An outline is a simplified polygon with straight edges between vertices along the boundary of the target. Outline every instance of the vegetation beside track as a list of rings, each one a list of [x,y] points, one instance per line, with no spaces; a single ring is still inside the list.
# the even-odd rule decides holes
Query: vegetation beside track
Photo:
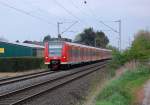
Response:
[[[136,100],[135,98],[135,94],[140,87],[142,87],[145,82],[149,79],[150,79],[150,68],[149,68],[146,66],[140,66],[138,67],[134,70],[129,70],[125,72],[122,76],[116,79],[109,82],[98,96],[96,101],[96,105],[134,105]]]
[[[18,58],[0,58],[0,72],[15,72],[29,70],[44,68],[45,68],[44,61],[44,59],[42,58],[28,57],[20,57]]]
[[[143,31],[139,31],[136,35],[134,41],[132,43],[131,47],[130,47],[125,50],[121,52],[116,48],[111,46],[108,47],[113,50],[112,51],[113,56],[111,61],[109,65],[109,69],[111,69],[113,71],[122,66],[127,62],[130,62],[131,61],[145,63],[150,62],[150,32],[148,31],[147,31],[141,30]]]
[[[96,101],[95,105],[132,105],[137,104],[136,101],[137,101],[136,96],[137,93],[140,88],[143,88],[143,86],[148,79],[150,79],[150,37],[150,32],[148,31],[142,31],[138,32],[130,48],[129,48],[122,52],[118,51],[116,48],[110,47],[113,51],[113,56],[112,61],[110,61],[108,68],[111,72],[112,76],[115,76],[116,70],[128,62],[132,62],[132,61],[136,63],[137,62],[139,63],[137,67],[135,69],[129,70],[128,70],[121,76],[120,77],[110,81],[109,82],[98,95]]]

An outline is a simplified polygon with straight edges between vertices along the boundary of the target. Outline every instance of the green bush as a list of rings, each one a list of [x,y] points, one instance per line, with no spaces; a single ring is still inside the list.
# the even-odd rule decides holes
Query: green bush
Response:
[[[140,31],[137,33],[135,38],[130,49],[130,54],[131,58],[142,60],[149,59],[150,57],[150,32],[149,31],[145,31],[143,30],[141,31]]]
[[[26,57],[20,58],[20,57],[18,58],[0,58],[0,71],[3,72],[14,72],[28,70],[35,69],[39,69],[44,67],[44,63],[43,58]]]
[[[110,61],[109,66],[108,66],[111,71],[113,72],[118,68],[123,65],[127,62],[132,61],[138,61],[142,63],[146,62],[150,62],[150,32],[148,31],[139,31],[136,35],[131,47],[127,49],[124,51],[120,52],[117,48],[111,46],[107,47],[112,50],[112,60]]]
[[[118,51],[117,49],[112,49],[112,59],[113,60],[109,61],[107,68],[109,71],[110,69],[111,76],[114,76],[115,74],[115,70],[116,72],[117,68],[122,67],[120,66],[124,65],[124,63],[128,61],[128,57],[127,57],[126,53]]]
[[[132,91],[135,91],[137,87],[138,87],[142,86],[145,82],[147,80],[150,78],[150,68],[143,66],[139,66],[136,70],[128,71],[122,76],[116,80],[111,81],[103,90],[100,94],[97,99],[96,105],[132,105],[133,100],[134,97]],[[112,59],[109,64],[108,67],[108,68],[111,72],[113,77],[115,74],[115,70],[125,64],[126,62],[131,61],[138,61],[142,64],[150,64],[150,32],[148,31],[142,31],[138,32],[133,42],[131,47],[122,52],[119,51],[115,48],[111,46],[110,48],[112,51]]]

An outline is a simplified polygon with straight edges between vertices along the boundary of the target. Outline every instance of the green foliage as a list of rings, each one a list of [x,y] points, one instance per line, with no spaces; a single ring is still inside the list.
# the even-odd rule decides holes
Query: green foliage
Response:
[[[142,31],[138,32],[136,36],[134,42],[133,40],[132,46],[130,50],[130,57],[133,59],[138,59],[142,60],[145,59],[149,59],[150,57],[150,32],[148,31]]]
[[[112,58],[109,62],[107,66],[107,68],[109,71],[111,77],[114,76],[115,76],[115,72],[117,68],[118,68],[122,65],[124,64],[123,55],[122,54],[117,48],[110,45],[106,47],[108,48],[107,49],[113,50],[112,51]]]
[[[49,35],[48,35],[44,37],[43,42],[46,42],[51,40],[51,36]]]
[[[136,89],[144,84],[150,77],[150,68],[145,66],[140,66],[135,70],[131,70],[126,72],[124,75],[117,79],[110,82],[103,90],[99,95],[97,98],[96,105],[131,105],[135,103],[133,103],[134,97],[134,93],[132,92],[136,91]],[[112,50],[112,59],[109,64],[109,69],[115,76],[115,70],[126,63],[126,62],[134,60],[142,61],[149,60],[150,58],[150,32],[146,31],[142,31],[138,32],[133,42],[131,47],[122,52],[120,52],[117,48],[110,46],[108,46],[106,47]]]
[[[44,63],[43,58],[29,58],[23,57],[25,58],[0,58],[0,71],[3,72],[12,72],[21,71],[33,69],[37,69],[42,68],[44,67]]]
[[[115,80],[113,80],[105,86],[101,93],[98,96],[96,101],[96,105],[131,105],[135,103],[133,103],[134,97],[134,92],[138,87],[143,85],[146,81],[147,80],[150,78],[149,75],[150,77],[150,68],[149,68],[145,66],[140,66],[138,67],[134,70],[130,71],[132,70],[127,71],[124,75],[120,77]]]
[[[109,40],[106,35],[102,32],[97,31],[96,33],[93,29],[94,28],[88,28],[83,31],[83,32],[76,36],[75,41],[76,42],[82,44],[88,45],[91,46],[95,46],[95,43],[97,47],[101,47],[105,48],[106,46],[109,42]]]
[[[126,62],[134,60],[141,61],[149,60],[150,58],[150,32],[146,31],[142,31],[138,32],[135,38],[135,39],[132,44],[131,48],[129,48],[122,52],[120,52],[117,48],[110,46],[106,47],[112,50],[112,61],[110,61],[109,68],[112,69],[116,69],[121,66],[125,64]]]
[[[118,68],[123,65],[124,63],[128,61],[127,57],[126,57],[127,56],[126,53],[122,52],[119,51],[118,49],[112,46],[109,46],[107,48],[112,50],[112,60],[109,62],[109,64],[108,64],[108,69],[109,69],[113,72]],[[113,74],[114,74],[114,73]]]
[[[92,29],[94,28],[87,28],[89,29],[85,29],[84,32],[80,33],[77,37],[75,41],[78,43],[84,44],[87,45],[94,46],[95,34],[94,30]],[[80,39],[78,39],[79,36]]]
[[[97,47],[107,48],[106,47],[106,46],[109,42],[109,40],[107,36],[106,37],[105,33],[97,31],[96,34],[95,42]]]

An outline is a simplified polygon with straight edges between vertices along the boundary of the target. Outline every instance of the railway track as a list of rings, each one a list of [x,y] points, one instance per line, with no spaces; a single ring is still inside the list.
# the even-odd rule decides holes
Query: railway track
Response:
[[[8,77],[0,78],[0,82],[12,79],[19,78],[20,77],[27,76],[40,73],[46,72],[48,70],[44,70],[42,71],[41,71],[33,73],[25,74],[16,76]]]
[[[0,86],[6,85],[17,82],[27,80],[38,77],[48,75],[56,72],[54,71],[48,71],[47,70],[43,71],[34,73],[30,73],[30,74],[23,75],[12,77],[5,78],[0,80]]]
[[[38,84],[32,84],[31,86],[25,87],[24,88],[13,91],[0,95],[0,105],[21,105],[25,102],[26,102],[31,99],[36,97],[37,96],[41,95],[49,91],[51,91],[66,84],[71,82],[82,77],[98,70],[102,68],[106,65],[106,62],[101,62],[99,63],[94,64],[87,66],[83,66],[85,67],[74,69],[76,70],[71,70],[74,72],[68,72],[67,74],[51,79],[48,80],[43,82],[39,82]]]

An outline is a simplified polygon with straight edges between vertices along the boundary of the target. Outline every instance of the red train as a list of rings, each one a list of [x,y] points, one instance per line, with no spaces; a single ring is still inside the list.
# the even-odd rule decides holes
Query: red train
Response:
[[[45,58],[45,64],[47,64],[49,68],[57,68],[61,66],[65,66],[64,67],[76,64],[79,64],[88,62],[92,62],[101,60],[106,59],[110,59],[111,57],[111,50],[98,48],[74,43],[59,41],[52,41],[54,42],[49,42],[45,43],[45,52],[44,50]]]

